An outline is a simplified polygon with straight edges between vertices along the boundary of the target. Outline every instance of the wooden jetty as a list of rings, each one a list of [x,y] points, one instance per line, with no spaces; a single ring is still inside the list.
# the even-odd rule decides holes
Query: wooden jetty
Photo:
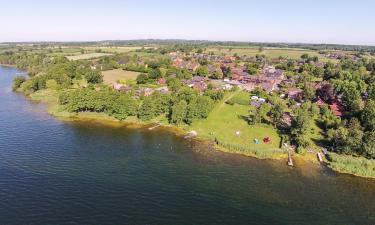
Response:
[[[150,130],[152,130],[162,125],[159,123],[155,125],[155,126],[147,128]]]
[[[317,154],[317,155],[319,162],[323,162],[323,159],[321,154],[320,153],[319,151]]]
[[[184,137],[185,139],[190,138],[197,136],[197,132],[195,131],[189,131],[191,132],[187,132],[189,133]]]
[[[288,166],[294,166],[291,153],[292,152],[288,151],[288,163],[287,161]]]

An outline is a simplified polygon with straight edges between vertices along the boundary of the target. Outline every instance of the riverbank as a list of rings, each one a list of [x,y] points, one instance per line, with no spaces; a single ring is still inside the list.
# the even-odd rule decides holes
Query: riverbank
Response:
[[[87,112],[73,113],[67,112],[63,107],[58,104],[58,92],[53,90],[46,89],[46,90],[36,92],[27,96],[30,100],[45,103],[48,109],[48,113],[61,120],[68,121],[73,121],[77,120],[84,121],[95,121],[116,126],[124,126],[128,128],[146,128],[158,123],[163,127],[176,134],[182,136],[187,136],[188,132],[195,128],[194,126],[186,126],[180,127],[171,125],[159,118],[146,122],[142,121],[135,117],[129,117],[125,120],[121,121],[104,113]],[[330,153],[332,160],[330,161],[324,159],[324,162],[328,167],[337,172],[351,174],[357,176],[369,178],[375,178],[375,162],[366,159],[362,157],[358,158]],[[245,150],[242,148],[235,148],[227,147],[219,143],[212,137],[199,133],[195,138],[200,141],[207,142],[213,145],[216,150],[227,153],[240,155],[262,159],[283,160],[287,161],[287,151],[280,149],[264,149],[246,148]],[[295,154],[294,155],[295,160],[312,163],[316,165],[320,164],[315,153],[307,153],[303,155]]]
[[[16,65],[8,64],[1,64],[0,62],[0,66],[9,67],[13,68],[17,68],[17,66]]]

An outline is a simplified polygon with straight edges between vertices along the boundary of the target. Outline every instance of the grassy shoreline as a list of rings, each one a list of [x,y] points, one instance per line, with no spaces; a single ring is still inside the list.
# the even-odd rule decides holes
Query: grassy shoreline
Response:
[[[61,120],[66,121],[96,121],[114,125],[124,125],[128,128],[146,128],[160,121],[156,119],[146,122],[142,121],[135,117],[130,117],[123,121],[121,121],[104,113],[85,112],[75,113],[66,112],[58,103],[57,98],[58,91],[44,90],[27,95],[28,99],[33,101],[45,103],[47,105],[48,113]],[[207,134],[207,130],[202,132],[198,125],[187,126],[179,127],[161,122],[161,126],[169,130],[177,135],[183,136],[187,135],[189,131],[196,129],[200,131],[199,132],[195,139],[205,142],[210,142],[217,151],[260,159],[287,160],[287,152],[282,152],[280,148],[277,148],[281,151],[270,151],[276,149],[260,149],[256,151],[244,151],[241,149],[228,148],[216,143],[214,138]],[[375,178],[375,163],[362,157],[358,158],[354,158],[353,156],[345,156],[332,153],[333,159],[331,162],[325,159],[324,160],[328,167],[339,173],[345,174],[349,174],[360,177],[369,178]],[[316,155],[313,153],[307,153],[303,155],[294,154],[294,159],[311,163],[315,165],[319,165]],[[18,91],[22,93],[19,89]]]

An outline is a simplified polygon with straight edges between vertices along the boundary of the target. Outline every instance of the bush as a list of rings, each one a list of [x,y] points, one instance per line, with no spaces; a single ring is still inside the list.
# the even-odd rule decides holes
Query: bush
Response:
[[[26,80],[26,78],[22,76],[18,76],[14,77],[13,82],[12,90],[13,88],[13,90],[17,90]]]

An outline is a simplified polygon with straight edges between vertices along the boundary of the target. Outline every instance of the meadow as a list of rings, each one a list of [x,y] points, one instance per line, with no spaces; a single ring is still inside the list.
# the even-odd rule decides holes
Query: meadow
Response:
[[[276,130],[272,126],[263,124],[257,125],[249,125],[245,118],[249,115],[249,106],[237,104],[230,105],[225,103],[237,95],[243,95],[243,92],[239,91],[227,94],[226,98],[219,104],[218,104],[209,115],[207,119],[203,120],[195,121],[189,128],[196,131],[201,137],[219,141],[221,146],[226,148],[222,150],[229,152],[255,156],[261,158],[272,158],[277,157],[275,154],[275,150],[279,150],[280,146],[280,137]],[[262,139],[268,136],[271,140],[270,143],[264,143]],[[259,139],[259,144],[254,143],[254,139]],[[268,152],[270,154],[264,154]]]
[[[135,81],[137,77],[140,73],[139,72],[125,71],[127,70],[117,69],[113,69],[115,70],[104,71],[102,72],[104,83],[109,84],[113,84],[120,80],[121,81]]]

